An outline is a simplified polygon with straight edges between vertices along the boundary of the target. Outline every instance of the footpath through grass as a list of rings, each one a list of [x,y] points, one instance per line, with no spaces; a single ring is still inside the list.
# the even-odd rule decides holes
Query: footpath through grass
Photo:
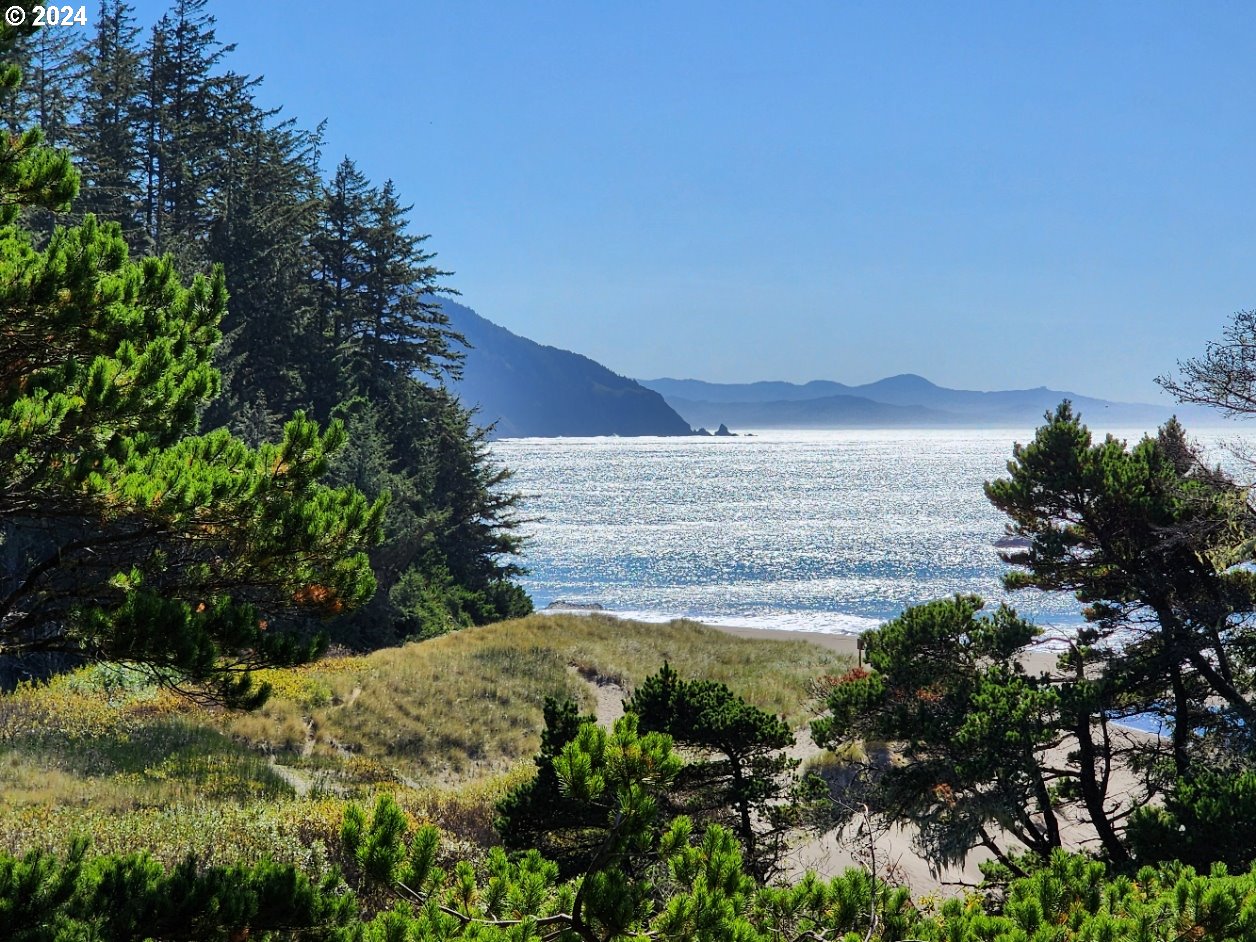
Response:
[[[751,702],[801,725],[807,718],[808,682],[846,666],[841,656],[804,642],[746,640],[692,623],[644,624],[598,616],[536,615],[357,657],[329,659],[294,670],[261,672],[275,689],[270,703],[252,715],[205,708],[148,685],[141,675],[112,666],[93,667],[0,697],[0,846],[17,853],[37,846],[60,850],[74,833],[87,833],[101,852],[148,848],[172,862],[190,852],[218,862],[264,856],[321,870],[347,800],[391,791],[415,820],[434,821],[462,846],[492,843],[492,806],[503,790],[533,772],[529,760],[538,747],[545,696],[571,696],[593,710],[592,683],[610,682],[628,691],[667,660],[683,675],[722,681]]]

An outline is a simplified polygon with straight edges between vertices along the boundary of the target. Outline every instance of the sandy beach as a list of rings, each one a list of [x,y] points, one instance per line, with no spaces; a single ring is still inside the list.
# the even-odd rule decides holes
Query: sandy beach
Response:
[[[911,887],[914,897],[956,895],[981,883],[982,877],[978,865],[992,856],[986,849],[973,850],[963,867],[938,868],[916,850],[911,827],[895,826],[876,835],[876,862],[880,878]],[[830,833],[799,841],[790,854],[787,876],[796,877],[809,870],[829,878],[851,867],[865,867],[868,856],[867,837]],[[848,634],[766,629],[711,624],[707,626],[734,636],[748,639],[802,641],[857,658],[857,636]],[[1066,843],[1076,849],[1084,849],[1093,836],[1085,821],[1064,818],[1061,822]],[[1047,651],[1029,653],[1025,658],[1026,669],[1033,673],[1054,669],[1057,655]],[[804,760],[820,753],[805,728],[797,732],[797,746],[790,752]],[[1118,774],[1114,783],[1114,796],[1134,782],[1122,783],[1129,776]],[[1127,736],[1146,735],[1129,730]]]
[[[723,625],[700,622],[704,625],[734,636],[748,639],[808,642],[850,657],[855,660],[858,656],[858,635],[828,632],[791,630],[782,630]],[[1055,667],[1057,655],[1046,650],[1027,654],[1024,658],[1025,667],[1031,673],[1049,672]]]

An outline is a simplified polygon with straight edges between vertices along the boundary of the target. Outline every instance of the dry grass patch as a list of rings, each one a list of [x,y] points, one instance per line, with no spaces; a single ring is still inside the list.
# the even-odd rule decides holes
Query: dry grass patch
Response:
[[[629,690],[667,661],[685,676],[722,681],[757,706],[784,715],[797,727],[808,718],[808,682],[848,667],[843,657],[805,642],[741,639],[691,622],[646,625],[602,616],[537,616],[460,632],[362,657],[331,659],[297,669],[262,672],[275,691],[264,709],[248,715],[208,709],[152,687],[139,675],[115,668],[90,668],[0,697],[0,845],[12,851],[61,846],[76,832],[88,832],[102,852],[150,848],[172,861],[192,850],[214,860],[251,859],[263,854],[316,867],[335,850],[335,833],[347,799],[371,803],[376,792],[389,791],[416,819],[434,821],[467,848],[491,843],[493,806],[505,789],[532,774],[545,696],[574,696],[586,711],[595,707],[590,681],[610,680]],[[298,799],[272,762],[310,786],[309,796]]]
[[[360,675],[344,674],[333,681],[339,704],[313,713],[319,734],[319,753],[332,755],[341,750],[371,758],[393,767],[404,781],[463,780],[499,771],[537,748],[542,705],[546,696],[588,697],[584,685],[570,675],[564,658],[554,647],[516,646],[489,629],[464,632],[373,654]]]
[[[322,755],[334,755],[337,750],[368,756],[395,768],[404,780],[463,779],[506,768],[537,750],[542,722],[541,708],[546,696],[575,697],[587,711],[594,705],[587,685],[568,669],[572,665],[585,680],[609,680],[629,690],[667,661],[685,676],[722,681],[750,702],[800,725],[808,719],[808,685],[816,676],[847,667],[847,658],[805,642],[743,639],[692,622],[678,621],[663,625],[625,621],[604,616],[537,616],[461,631],[432,640],[381,651],[363,659],[361,671],[343,671],[330,679],[335,705],[311,713]]]
[[[459,633],[460,638],[488,632],[503,646],[551,649],[591,680],[609,680],[630,690],[668,661],[684,676],[723,682],[753,705],[786,717],[791,723],[800,724],[808,718],[809,684],[816,676],[846,667],[850,659],[804,641],[745,639],[691,621],[679,620],[664,624],[633,622],[600,615],[536,615],[518,620]]]

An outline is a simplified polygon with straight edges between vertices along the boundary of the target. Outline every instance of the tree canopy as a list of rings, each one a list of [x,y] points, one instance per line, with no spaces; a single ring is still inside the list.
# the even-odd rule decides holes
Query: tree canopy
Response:
[[[133,8],[123,0],[103,2],[91,30],[6,30],[2,99],[6,120],[18,134],[0,155],[5,220],[27,230],[26,252],[44,252],[45,265],[64,267],[62,275],[43,274],[45,291],[60,277],[69,291],[113,291],[105,303],[141,307],[178,352],[166,384],[170,421],[134,418],[163,443],[220,428],[253,450],[278,441],[300,468],[326,465],[325,484],[358,489],[373,504],[386,493],[392,497],[379,519],[382,539],[343,543],[368,550],[375,594],[333,584],[327,572],[309,582],[334,589],[347,615],[326,626],[338,641],[366,648],[527,612],[531,603],[517,584],[520,523],[507,472],[487,453],[484,430],[443,384],[459,372],[462,340],[450,327],[439,301],[447,276],[410,224],[410,209],[390,182],[375,187],[346,156],[329,182],[322,179],[321,128],[306,131],[257,101],[261,80],[229,70],[230,44],[222,40],[206,0],[179,0],[147,31],[136,26]],[[20,370],[22,351],[39,346],[57,311],[31,308],[6,336],[7,368]],[[113,328],[107,343],[80,355],[113,357],[125,339],[144,357],[144,343]],[[82,222],[82,228],[53,237],[55,222]],[[253,509],[241,485],[238,508]]]
[[[280,441],[252,449],[223,430],[196,435],[198,413],[219,390],[219,374],[212,361],[227,300],[223,275],[218,269],[183,284],[170,257],[131,261],[119,227],[88,216],[75,228],[57,228],[39,250],[18,218],[25,207],[65,211],[78,180],[65,155],[46,148],[37,129],[6,140],[0,159],[0,452],[0,656],[48,652],[144,663],[172,682],[213,683],[228,700],[252,701],[247,668],[309,656],[316,643],[306,619],[360,607],[376,588],[365,551],[378,540],[386,500],[369,501],[354,489],[321,485],[329,457],[346,440],[343,427],[335,422],[324,431],[300,412],[286,426]]]
[[[980,617],[981,600],[964,596],[917,606],[865,637],[869,667],[837,679],[826,698],[830,714],[813,725],[817,741],[838,749],[873,739],[893,743],[902,761],[867,768],[866,794],[884,817],[904,816],[920,825],[922,841],[939,860],[955,861],[982,844],[1010,863],[1023,850],[1044,857],[1063,845],[1060,825],[1066,815],[1086,821],[1105,857],[1119,864],[1162,856],[1168,847],[1149,838],[1168,822],[1201,824],[1211,811],[1194,799],[1201,781],[1235,775],[1236,796],[1252,767],[1253,573],[1241,563],[1251,557],[1253,520],[1243,487],[1201,461],[1175,420],[1132,446],[1110,437],[1097,444],[1066,402],[1048,417],[1030,443],[1016,446],[1007,477],[986,484],[986,495],[1009,519],[1008,531],[1025,545],[1006,554],[1008,588],[1073,592],[1084,606],[1085,626],[1044,639],[1042,631],[1007,608]],[[1252,854],[1219,829],[1212,859],[1247,860]],[[1025,666],[1046,639],[1056,645],[1055,669],[1028,671]],[[1163,722],[1164,737],[1136,735],[1118,724],[1130,720]],[[1168,795],[1168,811],[1150,811],[1152,799]]]

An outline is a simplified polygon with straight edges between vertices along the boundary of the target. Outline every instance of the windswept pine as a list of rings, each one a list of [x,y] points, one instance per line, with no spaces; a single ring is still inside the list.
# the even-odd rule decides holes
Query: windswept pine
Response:
[[[444,386],[459,376],[464,340],[450,326],[437,296],[449,290],[425,238],[410,231],[409,209],[391,181],[375,187],[346,156],[328,182],[321,177],[321,130],[307,131],[255,101],[260,82],[225,67],[232,46],[221,41],[206,0],[179,0],[146,34],[135,26],[133,9],[123,1],[103,4],[91,33],[41,30],[11,36],[6,118],[15,129],[35,123],[51,148],[31,157],[63,169],[72,155],[81,185],[72,203],[72,174],[45,174],[57,192],[31,191],[24,210],[32,249],[51,238],[49,264],[63,265],[93,238],[105,280],[143,279],[118,303],[161,308],[149,295],[169,296],[170,316],[132,324],[128,340],[140,349],[166,331],[184,359],[171,382],[181,393],[170,422],[148,429],[166,444],[205,432],[207,441],[238,440],[261,454],[275,442],[294,467],[317,468],[324,484],[357,489],[375,506],[383,537],[353,544],[370,552],[371,579],[342,603],[345,616],[323,626],[343,644],[371,647],[527,612],[531,602],[517,585],[518,518],[506,471],[492,461],[476,419]],[[55,221],[84,220],[83,235],[51,234]],[[29,190],[37,178],[24,171],[8,185]],[[174,289],[182,283],[197,297],[185,302]],[[101,389],[127,380],[96,375]],[[134,256],[154,255],[151,260],[124,262],[126,248]],[[185,307],[195,319],[180,327]],[[18,82],[18,65],[32,81]],[[32,342],[15,332],[12,344]]]
[[[299,413],[286,425],[281,442],[250,448],[223,430],[195,435],[198,412],[218,389],[219,377],[211,362],[226,301],[221,271],[182,284],[168,258],[131,262],[119,229],[88,216],[79,227],[55,230],[42,252],[12,220],[19,206],[57,208],[76,180],[65,161],[43,148],[37,131],[8,143],[4,200],[10,214],[0,242],[0,464],[3,567],[0,571],[0,653],[9,661],[40,653],[144,663],[171,683],[209,683],[228,701],[256,702],[265,692],[251,690],[247,668],[310,658],[319,644],[302,615],[325,615],[360,607],[376,589],[364,550],[378,541],[386,500],[367,501],[357,490],[321,485],[328,458],[346,439],[341,424],[323,430]]]
[[[374,183],[350,156],[325,156],[326,138],[261,103],[262,80],[235,71],[207,0],[179,0],[147,31],[124,0],[103,0],[90,29],[57,29],[57,10],[17,0],[0,23],[0,525],[0,939],[33,942],[218,939],[222,942],[1043,942],[1256,940],[1256,519],[1249,487],[1206,460],[1176,420],[1134,441],[1094,437],[1066,400],[999,471],[1010,441],[987,436],[979,475],[962,448],[922,450],[913,435],[844,449],[754,434],[684,442],[497,442],[495,455],[543,455],[563,558],[532,584],[575,601],[538,615],[520,583],[524,501],[487,445],[486,419],[508,434],[685,434],[688,426],[657,394],[586,359],[509,334],[449,300],[454,285],[395,182]],[[1256,315],[1243,313],[1165,388],[1239,415],[1256,411]],[[909,374],[859,388],[887,398],[827,404],[906,420],[923,395],[964,415],[1021,416],[1051,390],[992,393],[943,389]],[[649,596],[641,610],[680,605],[677,585],[740,618],[717,628],[677,619],[655,624],[579,608],[609,574]],[[700,385],[717,408],[802,415],[831,384]],[[1047,629],[1006,604],[985,610],[976,582],[1049,594],[1075,618]],[[787,616],[823,610],[870,631],[766,640]],[[340,18],[333,79],[367,103],[339,34],[372,18]],[[776,309],[757,311],[763,358],[782,333]],[[593,285],[639,279],[634,249]],[[719,310],[718,331],[682,342],[717,351],[728,323]],[[464,378],[469,338],[488,376]],[[591,531],[618,548],[603,561],[584,540]],[[982,508],[965,522],[964,488]],[[496,410],[478,417],[457,394]],[[775,300],[767,282],[745,296]]]

